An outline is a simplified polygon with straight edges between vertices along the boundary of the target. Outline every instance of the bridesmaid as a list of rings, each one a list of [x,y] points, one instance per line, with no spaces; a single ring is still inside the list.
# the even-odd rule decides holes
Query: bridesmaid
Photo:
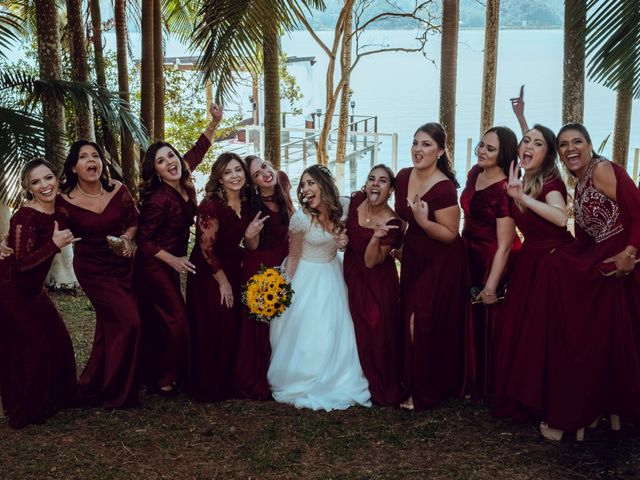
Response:
[[[90,357],[79,379],[79,394],[82,401],[92,404],[101,404],[106,408],[117,408],[138,405],[138,385],[137,370],[140,341],[140,320],[133,285],[133,267],[130,244],[136,233],[138,212],[135,203],[128,190],[122,183],[109,178],[102,148],[94,142],[80,140],[72,144],[63,169],[62,195],[57,200],[56,210],[71,230],[83,239],[74,246],[74,270],[80,284],[95,309],[96,315],[96,327],[93,345]],[[122,256],[115,254],[108,245],[107,236],[119,237],[124,243]]]
[[[459,395],[463,376],[464,345],[463,340],[466,292],[466,264],[463,244],[459,234],[460,211],[457,200],[457,182],[445,149],[446,135],[443,127],[437,123],[427,123],[416,130],[411,151],[413,167],[403,169],[398,173],[395,197],[395,211],[408,225],[404,240],[400,286],[405,329],[405,379],[413,397],[405,405],[420,411],[431,408],[448,398]]]
[[[462,233],[467,253],[470,287],[481,287],[477,296],[478,304],[470,304],[467,319],[465,355],[465,383],[463,392],[477,399],[491,396],[493,389],[493,349],[495,321],[499,306],[491,306],[498,302],[499,289],[504,287],[507,279],[508,263],[511,250],[519,247],[520,240],[515,236],[515,225],[511,213],[511,202],[506,192],[510,164],[517,159],[518,143],[515,135],[509,128],[497,126],[487,130],[476,148],[478,162],[469,172],[466,185],[461,196],[461,205],[464,211],[464,224]]]
[[[247,182],[249,171],[244,161],[236,153],[226,152],[218,156],[212,167],[210,176],[205,188],[205,197],[198,207],[196,227],[196,241],[190,259],[196,273],[187,277],[187,307],[189,319],[190,344],[189,391],[194,400],[211,402],[224,400],[233,397],[233,383],[240,330],[241,306],[241,291],[243,249],[241,243],[250,224],[253,230],[260,229],[261,218],[252,223],[253,217],[251,207],[252,191]]]
[[[141,169],[142,183],[140,188],[141,208],[137,238],[138,248],[135,259],[135,283],[139,298],[139,310],[142,323],[142,378],[149,391],[164,396],[175,394],[175,382],[185,384],[188,359],[188,324],[186,307],[180,284],[180,273],[195,272],[187,256],[190,228],[193,224],[197,206],[196,194],[191,173],[202,161],[210,146],[223,112],[213,103],[210,109],[212,121],[192,149],[187,152],[183,159],[171,144],[164,142],[156,142],[147,149]]]
[[[402,223],[387,203],[395,186],[395,176],[390,168],[383,164],[372,167],[362,191],[352,193],[346,230],[350,235],[344,258],[344,276],[348,289],[350,310],[353,319],[360,362],[364,373],[369,383],[369,390],[374,404],[385,406],[397,405],[407,397],[402,387],[403,363],[403,337],[402,318],[399,299],[400,289],[397,269],[390,253],[392,249],[399,249],[402,244]]]
[[[0,338],[0,394],[10,427],[18,429],[31,424],[41,424],[61,408],[72,406],[77,398],[76,371],[73,347],[64,322],[44,288],[44,282],[55,254],[62,248],[78,240],[68,229],[60,229],[54,211],[55,200],[58,192],[58,180],[50,164],[43,159],[35,159],[25,165],[21,173],[21,182],[27,201],[12,217],[6,245],[14,251],[0,263],[0,328],[3,332]]]
[[[291,184],[286,174],[282,171],[276,171],[271,164],[256,156],[252,155],[244,158],[249,170],[251,180],[258,197],[259,210],[263,219],[267,220],[262,230],[256,233],[259,238],[252,239],[259,242],[256,249],[251,249],[251,238],[245,237],[247,247],[242,266],[242,282],[245,282],[260,269],[261,265],[269,267],[281,265],[288,253],[288,234],[289,220],[294,210],[290,194]],[[271,352],[269,337],[269,325],[250,318],[247,309],[243,307],[242,314],[236,373],[234,381],[236,396],[256,400],[268,400],[272,398],[267,376]]]
[[[620,417],[634,421],[640,419],[640,326],[638,321],[640,308],[640,270],[635,262],[640,243],[640,192],[623,168],[594,153],[589,133],[581,124],[574,123],[563,126],[558,133],[558,149],[562,162],[577,179],[574,206],[576,243],[557,250],[551,257],[546,273],[545,292],[549,308],[545,310],[549,327],[546,372],[543,388],[547,422],[541,424],[541,433],[547,438],[558,440],[564,431],[578,431],[578,440],[583,436],[583,427],[603,415],[612,415],[611,427],[618,430]]]
[[[543,395],[541,380],[544,374],[547,328],[543,318],[530,316],[533,309],[531,294],[544,277],[540,272],[547,259],[557,248],[572,243],[573,238],[567,230],[567,190],[556,165],[557,151],[555,134],[549,129],[540,125],[534,125],[533,129],[527,130],[519,145],[518,153],[524,173],[523,182],[518,179],[516,164],[511,164],[507,194],[516,202],[512,212],[516,225],[525,238],[509,281],[509,286],[504,305],[498,317],[496,327],[496,367],[494,416],[511,416],[515,420],[522,421],[532,417],[540,419],[544,406],[540,403]]]

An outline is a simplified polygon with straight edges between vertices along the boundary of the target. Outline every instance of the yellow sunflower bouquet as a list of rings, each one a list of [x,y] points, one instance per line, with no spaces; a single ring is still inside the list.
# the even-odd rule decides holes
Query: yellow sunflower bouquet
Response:
[[[290,284],[286,279],[280,267],[269,267],[261,266],[260,270],[248,280],[243,289],[242,298],[243,304],[247,306],[252,317],[258,321],[266,323],[270,323],[273,319],[278,317],[290,306],[294,292]]]

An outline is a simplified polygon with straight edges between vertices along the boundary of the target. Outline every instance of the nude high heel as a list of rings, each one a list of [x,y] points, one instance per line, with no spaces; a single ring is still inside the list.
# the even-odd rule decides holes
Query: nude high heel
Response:
[[[563,430],[556,429],[549,427],[546,422],[540,422],[540,431],[543,437],[549,440],[555,441],[559,441],[562,439],[564,432]],[[585,427],[576,430],[576,441],[580,442],[584,441],[584,437]]]
[[[610,415],[610,422],[611,430],[615,431],[619,431],[621,428],[620,419],[619,415],[615,415],[614,414]]]

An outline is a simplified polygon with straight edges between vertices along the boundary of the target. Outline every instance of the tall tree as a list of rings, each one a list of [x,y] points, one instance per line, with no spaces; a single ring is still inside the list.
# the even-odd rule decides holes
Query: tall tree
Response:
[[[141,116],[141,120],[143,125],[148,133],[151,139],[154,135],[154,89],[155,85],[154,76],[154,4],[155,0],[142,0],[141,11]]]
[[[348,114],[350,91],[350,70],[352,62],[351,58],[352,54],[353,12],[351,8],[347,13],[344,23],[344,34],[342,40],[340,68],[341,68],[341,75],[345,80],[340,93],[340,98],[338,128],[336,151],[336,177],[342,179],[344,175],[344,167],[346,152],[348,118]]]
[[[73,81],[81,82],[85,82],[89,80],[89,72],[84,31],[85,27],[82,10],[82,0],[66,0],[67,12],[67,31],[69,36],[71,71],[71,77]],[[76,135],[79,138],[95,140],[92,106],[88,98],[74,106]]]
[[[493,125],[494,119],[495,96],[497,69],[498,37],[499,37],[499,16],[500,0],[486,0],[486,18],[484,48],[483,80],[482,87],[480,136]]]
[[[122,109],[130,111],[130,95],[129,86],[127,30],[126,0],[115,0],[114,7],[114,19],[116,34],[116,46],[118,77],[119,94],[122,102]],[[138,181],[134,148],[132,137],[126,129],[121,129],[121,148],[123,176],[126,185],[133,192],[137,192],[137,185]]]
[[[446,147],[452,161],[455,157],[455,124],[457,73],[458,32],[459,22],[459,0],[442,0],[442,8],[441,67],[440,82],[440,111],[439,115],[440,121],[447,133],[447,143]]]
[[[563,81],[562,120],[563,124],[583,121],[584,105],[585,65],[585,38],[586,16],[586,0],[565,0],[564,21],[564,48]]]
[[[38,60],[41,80],[56,80],[61,78],[61,52],[58,13],[55,0],[39,0],[35,2],[38,50]],[[55,165],[62,166],[66,153],[61,134],[64,130],[65,120],[64,106],[56,97],[51,88],[46,87],[42,97],[42,105],[43,117],[46,121],[45,136],[45,156]]]
[[[265,116],[265,146],[264,159],[272,163],[276,168],[280,168],[280,148],[281,144],[280,107],[280,87],[279,64],[280,48],[278,30],[275,24],[266,23],[263,36],[263,54],[265,111],[270,113]]]
[[[153,5],[153,59],[154,85],[153,126],[154,128],[152,137],[156,140],[160,140],[164,139],[164,97],[165,89],[164,66],[163,31],[163,16],[161,0],[154,0]]]

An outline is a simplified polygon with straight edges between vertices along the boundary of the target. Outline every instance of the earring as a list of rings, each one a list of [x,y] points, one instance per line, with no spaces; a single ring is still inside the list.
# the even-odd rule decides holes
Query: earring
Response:
[[[437,157],[437,161],[439,161],[441,159],[441,155],[438,155]]]

